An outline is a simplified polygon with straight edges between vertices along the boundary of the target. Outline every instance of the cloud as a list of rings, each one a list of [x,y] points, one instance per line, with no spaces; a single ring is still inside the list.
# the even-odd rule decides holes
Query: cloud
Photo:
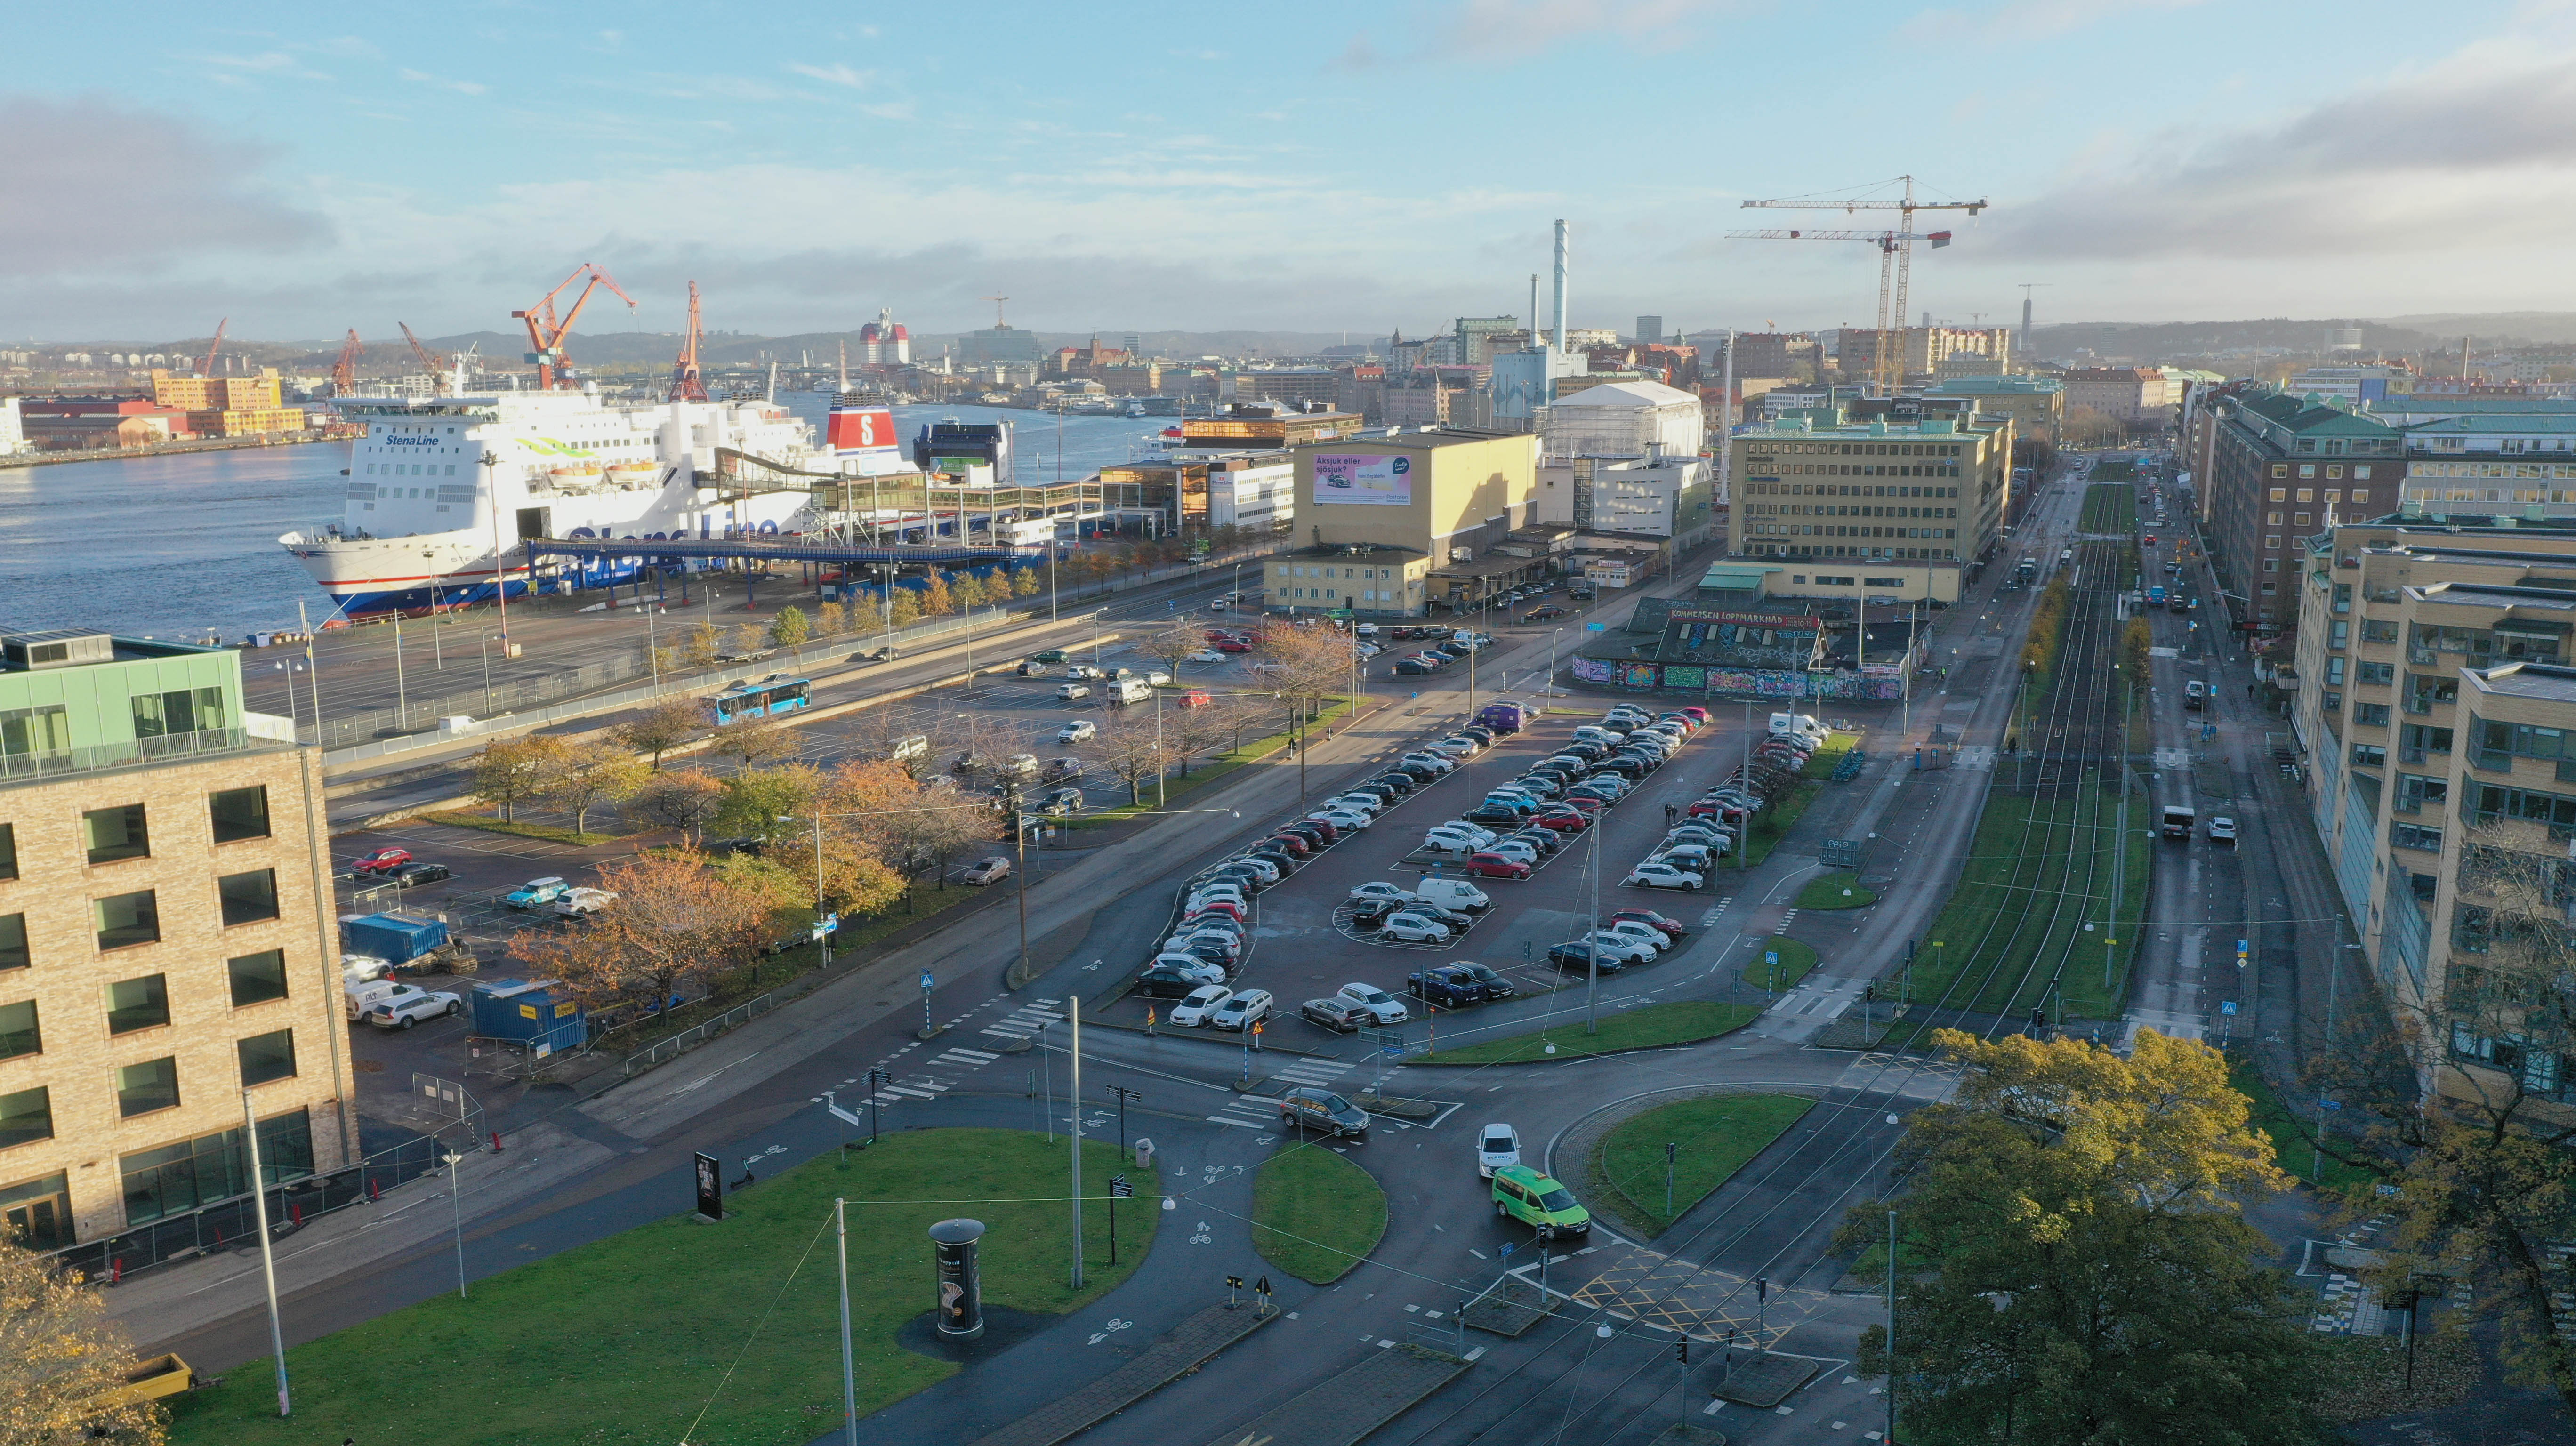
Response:
[[[1365,33],[1354,36],[1340,53],[1327,63],[1327,70],[1351,72],[1365,72],[1374,70],[1379,66],[1381,58]]]
[[[2210,0],[2007,0],[1981,12],[1950,8],[1925,9],[1898,28],[1902,39],[1923,42],[1967,39],[1987,43],[2025,41],[2055,36],[2111,19],[2135,17],[2143,12],[2183,10],[2206,4]]]
[[[1523,59],[1545,53],[1565,44],[1608,34],[1634,48],[1659,51],[1678,48],[1692,40],[1696,21],[1743,8],[1738,0],[1463,0],[1444,18],[1434,22],[1428,54],[1434,58]]]
[[[329,80],[334,77],[309,68],[294,55],[284,51],[269,51],[253,54],[208,53],[191,57],[205,69],[206,77],[225,84],[245,85],[260,77],[312,80]]]
[[[406,82],[431,85],[469,95],[478,96],[488,93],[490,86],[480,82],[448,79],[412,69],[404,68],[397,71],[398,78]]]
[[[332,239],[333,227],[323,216],[281,200],[259,175],[263,147],[208,133],[177,117],[100,97],[59,99],[0,95],[0,133],[12,138],[0,151],[0,194],[11,198],[0,210],[0,276],[21,280],[130,267],[161,268],[190,259],[249,251],[272,257],[321,245]],[[136,158],[151,157],[150,184],[137,184]]]
[[[872,71],[860,71],[840,62],[826,67],[802,63],[789,63],[784,67],[790,72],[829,83],[856,89],[865,89],[873,83],[876,73]]]

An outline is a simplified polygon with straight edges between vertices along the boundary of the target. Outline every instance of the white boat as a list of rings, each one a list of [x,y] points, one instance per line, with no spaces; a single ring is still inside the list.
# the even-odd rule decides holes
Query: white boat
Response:
[[[335,523],[278,538],[347,615],[411,610],[491,599],[501,587],[513,593],[624,580],[650,555],[594,563],[530,558],[521,538],[711,538],[795,531],[809,519],[807,494],[789,490],[719,500],[715,489],[717,448],[729,448],[794,468],[836,471],[831,451],[818,450],[811,427],[769,400],[659,403],[604,401],[594,385],[577,389],[459,393],[421,398],[349,398],[338,409],[368,429],[351,447],[344,515]]]

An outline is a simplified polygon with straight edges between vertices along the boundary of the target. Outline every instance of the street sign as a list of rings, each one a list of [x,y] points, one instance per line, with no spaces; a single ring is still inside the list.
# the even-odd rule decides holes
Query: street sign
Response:
[[[1596,621],[1587,623],[1586,628],[1590,631],[1606,631],[1606,623]]]
[[[2226,1016],[2233,1016],[2238,1012],[2236,1001],[2229,1000],[2221,1002],[2221,1015]]]
[[[2249,951],[2249,941],[2241,938],[2236,941],[2235,950],[2238,955],[2246,955]]]
[[[1780,954],[1776,951],[1766,951],[1764,962],[1771,967],[1780,964]]]
[[[1513,1254],[1516,1248],[1516,1242],[1507,1241],[1499,1247],[1499,1255],[1506,1258]]]
[[[925,993],[931,992],[935,985],[935,980],[931,971],[926,970],[921,973],[919,981],[920,987]]]
[[[695,1209],[702,1218],[719,1221],[723,1219],[721,1168],[716,1158],[703,1153],[695,1153],[694,1158],[697,1204]]]

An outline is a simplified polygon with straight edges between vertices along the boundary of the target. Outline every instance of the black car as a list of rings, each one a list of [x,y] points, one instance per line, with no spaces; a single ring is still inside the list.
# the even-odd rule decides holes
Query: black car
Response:
[[[1494,743],[1497,735],[1493,730],[1480,724],[1471,724],[1457,729],[1459,735],[1470,737],[1489,747]]]
[[[1544,857],[1551,855],[1566,845],[1566,838],[1555,830],[1543,827],[1521,829],[1505,837],[1528,843]]]
[[[1408,658],[1397,662],[1393,671],[1399,675],[1419,676],[1437,674],[1441,669],[1414,659]]]
[[[1602,772],[1612,772],[1632,780],[1640,776],[1648,770],[1644,760],[1632,755],[1611,755],[1595,762],[1595,776]]]
[[[1406,791],[1393,784],[1377,779],[1372,779],[1353,785],[1349,791],[1373,796],[1387,803],[1392,803]]]
[[[1130,992],[1141,997],[1152,998],[1183,998],[1201,986],[1203,981],[1191,978],[1178,970],[1159,966],[1146,970],[1133,985]]]
[[[1474,918],[1467,914],[1425,901],[1418,901],[1404,906],[1404,911],[1440,922],[1457,931],[1464,932],[1475,922]]]
[[[1269,862],[1280,871],[1283,876],[1293,871],[1297,862],[1295,858],[1287,849],[1274,846],[1265,846],[1252,849],[1244,856]]]
[[[1385,918],[1401,909],[1412,909],[1420,906],[1398,900],[1379,898],[1365,898],[1352,903],[1352,922],[1360,927],[1373,928],[1382,923]]]
[[[1611,750],[1604,744],[1588,739],[1570,741],[1560,749],[1560,753],[1574,757],[1588,763],[1607,756]]]
[[[452,870],[444,864],[428,862],[413,862],[398,868],[392,875],[393,882],[400,888],[405,888],[452,879]]]
[[[1417,786],[1422,786],[1434,781],[1441,776],[1439,770],[1427,764],[1415,762],[1400,762],[1390,766],[1390,771],[1403,774],[1416,780]]]
[[[1489,1001],[1514,997],[1518,991],[1508,978],[1487,966],[1470,961],[1459,961],[1445,967],[1464,972],[1475,980]]]
[[[1480,824],[1491,823],[1518,824],[1524,816],[1520,811],[1500,804],[1481,804],[1476,808],[1468,811],[1460,816],[1467,821]]]
[[[1403,797],[1422,787],[1422,780],[1411,773],[1399,771],[1391,771],[1371,781],[1385,787],[1396,797]]]
[[[1307,840],[1312,847],[1320,847],[1329,841],[1323,829],[1310,821],[1299,820],[1282,826],[1279,832],[1296,836]]]
[[[1580,943],[1567,943],[1552,947],[1547,954],[1547,961],[1561,971],[1580,974],[1590,972],[1593,964],[1590,945]],[[1605,975],[1617,972],[1623,967],[1622,962],[1606,955],[1599,960],[1597,973]]]
[[[756,855],[762,853],[767,843],[765,839],[757,837],[738,837],[734,838],[707,840],[702,845],[703,851],[718,855],[749,854]]]
[[[1481,1002],[1486,998],[1479,982],[1455,966],[1440,966],[1415,972],[1407,976],[1407,992],[1429,1004],[1442,1008],[1456,1008]]]

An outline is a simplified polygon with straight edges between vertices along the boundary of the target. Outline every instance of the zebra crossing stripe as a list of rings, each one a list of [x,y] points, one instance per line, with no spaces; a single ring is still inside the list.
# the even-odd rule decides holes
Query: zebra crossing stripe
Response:
[[[979,1062],[990,1062],[1001,1057],[997,1054],[969,1049],[954,1046],[944,1058],[952,1056],[963,1056]]]
[[[1236,1119],[1220,1115],[1207,1117],[1210,1122],[1257,1130],[1265,1127],[1261,1124]]]

